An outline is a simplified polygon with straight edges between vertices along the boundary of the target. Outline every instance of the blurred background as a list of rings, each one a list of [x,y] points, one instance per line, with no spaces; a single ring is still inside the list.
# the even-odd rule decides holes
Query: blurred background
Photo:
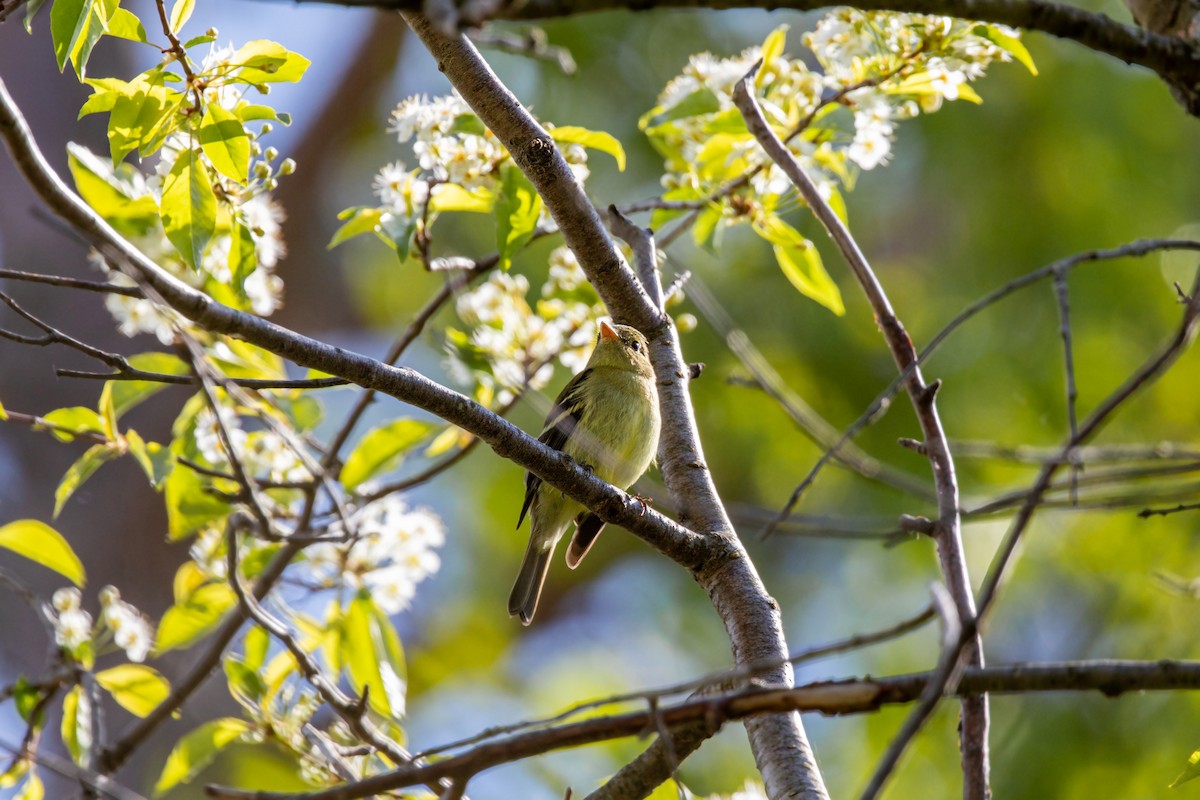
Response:
[[[949,104],[936,114],[901,125],[891,166],[864,174],[847,200],[852,227],[919,347],[971,301],[1026,272],[1078,251],[1178,233],[1200,216],[1200,139],[1197,128],[1152,75],[1036,33],[1025,38],[1041,74],[999,64],[976,86],[984,105]],[[437,510],[449,528],[441,572],[422,585],[413,607],[397,619],[409,663],[409,745],[419,750],[496,725],[554,712],[575,701],[687,679],[730,664],[728,641],[704,594],[685,573],[624,532],[610,531],[577,573],[555,562],[535,625],[523,629],[503,607],[527,534],[513,531],[522,496],[521,470],[479,447],[461,466],[408,498]],[[393,105],[413,93],[443,94],[449,87],[396,14],[303,4],[207,0],[189,24],[219,28],[220,42],[272,37],[314,62],[301,85],[278,87],[271,100],[297,120],[273,142],[300,165],[276,195],[287,209],[286,305],[273,319],[304,333],[379,356],[441,280],[366,238],[326,252],[340,209],[371,202],[370,181],[382,163],[410,157],[385,129]],[[796,510],[812,520],[760,541],[759,531],[822,454],[767,394],[738,382],[748,375],[704,314],[687,303],[700,324],[684,337],[685,356],[709,366],[692,390],[709,466],[770,591],[779,600],[792,649],[885,627],[921,610],[939,573],[931,541],[890,535],[900,513],[934,515],[931,503],[834,467],[825,469]],[[1178,474],[1120,486],[1084,485],[1081,507],[1040,511],[985,634],[989,663],[1081,658],[1197,658],[1195,602],[1157,577],[1199,575],[1195,513],[1139,520],[1140,507],[1200,500],[1199,461],[1177,460]],[[734,55],[784,21],[793,26],[790,53],[818,17],[780,12],[597,14],[543,26],[551,43],[570,49],[579,73],[514,55],[484,52],[509,87],[542,119],[608,131],[623,141],[631,162],[623,175],[606,156],[593,157],[589,191],[599,206],[654,197],[662,163],[637,129],[637,119],[694,52]],[[1200,700],[1192,693],[1143,696],[1044,695],[993,698],[993,781],[997,798],[1161,798],[1200,741]],[[840,319],[793,292],[764,244],[748,232],[727,236],[718,258],[680,241],[669,253],[668,269],[691,269],[796,393],[839,429],[854,421],[895,373],[866,303],[813,223],[797,215],[793,221],[817,242],[848,306]],[[1063,354],[1052,286],[1042,282],[968,322],[927,365],[926,376],[944,381],[939,400],[945,426],[955,441],[1052,447],[1067,434]],[[1179,321],[1174,280],[1187,284],[1196,258],[1165,262],[1155,257],[1082,266],[1069,280],[1081,415],[1123,381]],[[88,565],[90,586],[117,585],[126,599],[156,617],[171,601],[171,582],[188,544],[166,544],[163,505],[131,460],[106,466],[76,495],[56,523]],[[0,72],[54,166],[65,174],[67,140],[104,151],[103,120],[75,117],[89,90],[56,71],[44,12],[28,37],[14,19],[0,30]],[[89,277],[84,247],[47,216],[7,159],[0,159],[0,267]],[[629,741],[561,753],[494,770],[470,783],[474,800],[561,798],[565,785],[584,795],[646,744]],[[0,426],[0,521],[51,517],[54,485],[82,449],[11,424]],[[1099,443],[1196,442],[1198,357],[1191,352],[1152,390],[1126,406]],[[858,718],[805,720],[831,791],[837,797],[860,791],[907,710],[896,708]],[[93,367],[65,350],[34,351],[7,344],[0,351],[0,403],[27,414],[96,401],[100,384],[54,378],[53,366]],[[948,702],[909,751],[886,795],[897,799],[959,796],[955,705]],[[118,337],[97,296],[6,284],[27,307],[96,346],[133,354],[157,346]],[[797,681],[926,670],[936,659],[936,631],[931,626],[900,641],[802,666]],[[731,792],[755,773],[743,730],[734,725],[685,762],[680,777],[696,793]],[[175,739],[211,715],[237,713],[219,676],[124,771],[129,786],[148,793]],[[23,604],[0,592],[0,686],[43,668],[44,631]],[[976,447],[957,465],[968,511],[1030,484],[1036,469]],[[897,436],[920,436],[906,400],[857,440],[865,451],[929,486],[925,459],[896,445]],[[268,788],[300,787],[266,748],[234,748],[201,778]],[[981,578],[1009,519],[1004,512],[974,516],[964,530],[972,576]],[[442,328],[455,322],[452,308],[437,319],[404,363],[446,382]],[[129,77],[147,66],[146,52],[106,39],[91,62],[92,75]],[[162,441],[187,392],[171,388],[133,413],[139,432]],[[483,256],[495,248],[491,226],[438,226],[459,252]],[[554,239],[536,245],[513,267],[539,286]],[[58,583],[2,553],[0,563],[48,595]],[[341,389],[324,393],[330,432],[356,395]],[[524,402],[511,417],[527,431],[538,431],[544,406]],[[13,744],[22,730],[10,704],[0,707],[0,738]],[[381,399],[359,430],[412,410]],[[154,663],[169,678],[189,663],[186,650]],[[669,511],[669,500],[652,472],[640,487]],[[1089,5],[1124,20],[1126,11],[1111,1]],[[171,793],[177,800],[202,797],[199,783]],[[75,793],[66,781],[49,784],[49,798]],[[113,708],[108,723],[117,731],[128,718]],[[1179,797],[1200,793],[1200,782],[1171,791]],[[570,377],[559,370],[548,396]]]

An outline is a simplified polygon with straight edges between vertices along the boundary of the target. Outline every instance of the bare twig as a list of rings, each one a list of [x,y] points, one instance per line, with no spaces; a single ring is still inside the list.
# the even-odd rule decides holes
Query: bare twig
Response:
[[[0,269],[0,279],[6,279],[43,284],[59,287],[72,288],[107,294],[113,294],[130,297],[142,297],[140,290],[134,286],[120,286],[106,282],[86,280],[14,270]]]
[[[1078,397],[1071,331],[1069,290],[1067,279],[1067,270],[1064,268],[1054,273],[1054,287],[1060,318],[1060,334],[1063,343],[1068,426],[1070,436],[1073,440],[1077,433],[1077,410],[1076,406]],[[1077,488],[1079,465],[1073,463],[1071,474],[1072,481],[1071,496],[1072,501],[1077,500]]]

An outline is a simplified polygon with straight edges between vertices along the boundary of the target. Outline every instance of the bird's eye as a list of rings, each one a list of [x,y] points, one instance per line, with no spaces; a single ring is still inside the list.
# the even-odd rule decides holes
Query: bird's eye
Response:
[[[627,345],[635,352],[641,352],[641,347],[640,342],[636,340],[631,340]]]

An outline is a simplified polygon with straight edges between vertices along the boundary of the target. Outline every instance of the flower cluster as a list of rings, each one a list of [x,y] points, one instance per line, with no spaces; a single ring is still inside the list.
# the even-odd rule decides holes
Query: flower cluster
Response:
[[[194,436],[197,448],[207,463],[218,466],[228,464],[228,457],[221,436],[222,426],[247,474],[259,479],[276,483],[293,483],[311,480],[311,475],[299,456],[281,435],[270,429],[248,432],[241,427],[240,418],[232,408],[220,404],[220,426],[216,415],[207,406],[197,414]]]
[[[477,288],[460,296],[457,306],[459,316],[467,326],[467,331],[448,330],[448,338],[452,372],[464,382],[477,381],[503,405],[526,386],[538,390],[548,383],[557,361],[575,372],[583,367],[595,337],[597,321],[606,312],[571,251],[562,246],[551,253],[548,279],[543,285],[535,311],[527,298],[531,287],[526,276],[509,273],[494,273]]]
[[[384,612],[394,615],[406,609],[415,594],[416,586],[439,569],[440,559],[436,551],[445,542],[445,529],[440,519],[428,508],[411,508],[398,496],[388,495],[357,510],[350,519],[352,535],[348,543],[320,543],[307,549],[309,567],[319,586],[331,588],[343,585],[369,589],[374,600]],[[339,522],[331,528],[331,534],[344,533]]]
[[[264,123],[258,133],[246,130],[252,159],[245,185],[221,174],[192,135],[176,132],[163,141],[152,172],[146,175],[126,162],[116,166],[79,145],[71,145],[72,165],[82,194],[102,214],[106,214],[105,194],[88,196],[88,182],[97,180],[121,198],[120,216],[109,216],[109,221],[140,250],[175,277],[226,302],[265,317],[281,306],[283,283],[274,272],[285,251],[282,235],[283,210],[269,195],[277,186],[278,178],[292,173],[296,165],[289,159],[280,160],[274,148],[263,148],[258,139],[272,131],[271,123]],[[187,265],[167,236],[159,216],[164,183],[180,158],[192,155],[205,165],[218,207],[216,229],[195,270]],[[107,295],[106,305],[124,335],[153,334],[166,345],[174,339],[173,328],[185,322],[178,315],[143,298]],[[229,84],[210,86],[204,93],[205,104],[231,111],[241,102],[244,88]],[[219,70],[235,54],[231,47],[213,48],[203,62],[202,71]],[[97,253],[92,257],[116,285],[131,286],[132,280],[111,270]],[[236,238],[248,234],[252,252]]]
[[[732,99],[733,88],[757,61],[764,60],[754,84],[762,111],[827,198],[837,191],[836,183],[853,185],[853,168],[868,170],[887,162],[897,121],[937,109],[944,100],[979,100],[967,83],[982,76],[991,62],[1011,60],[1013,50],[1025,55],[1014,30],[948,18],[886,12],[864,12],[847,8],[830,11],[803,40],[824,71],[811,71],[802,60],[784,57],[784,27],[774,32],[764,44],[727,59],[707,54],[693,56],[683,72],[666,86],[655,109],[643,118],[642,125],[667,156],[664,185],[672,199],[731,196],[727,185],[747,175],[757,199],[744,193],[725,207],[725,217],[754,216],[757,203],[772,209],[790,188],[784,174],[766,158],[742,124]]]
[[[99,654],[104,646],[111,643],[124,652],[130,661],[143,662],[153,645],[153,629],[145,616],[132,605],[122,600],[118,590],[112,586],[106,586],[98,593],[101,606],[100,625],[94,628],[92,616],[81,607],[82,596],[78,589],[66,588],[56,591],[52,598],[52,617],[56,643],[74,658],[87,660],[89,646],[92,654]]]

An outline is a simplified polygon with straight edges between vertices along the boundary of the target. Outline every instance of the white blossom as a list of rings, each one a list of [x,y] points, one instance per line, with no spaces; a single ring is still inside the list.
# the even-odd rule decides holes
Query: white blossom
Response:
[[[106,586],[99,595],[102,608],[101,617],[103,623],[113,633],[115,644],[126,652],[127,657],[133,662],[142,662],[148,654],[153,642],[153,633],[149,621],[132,605],[120,599],[119,591],[114,586]]]

